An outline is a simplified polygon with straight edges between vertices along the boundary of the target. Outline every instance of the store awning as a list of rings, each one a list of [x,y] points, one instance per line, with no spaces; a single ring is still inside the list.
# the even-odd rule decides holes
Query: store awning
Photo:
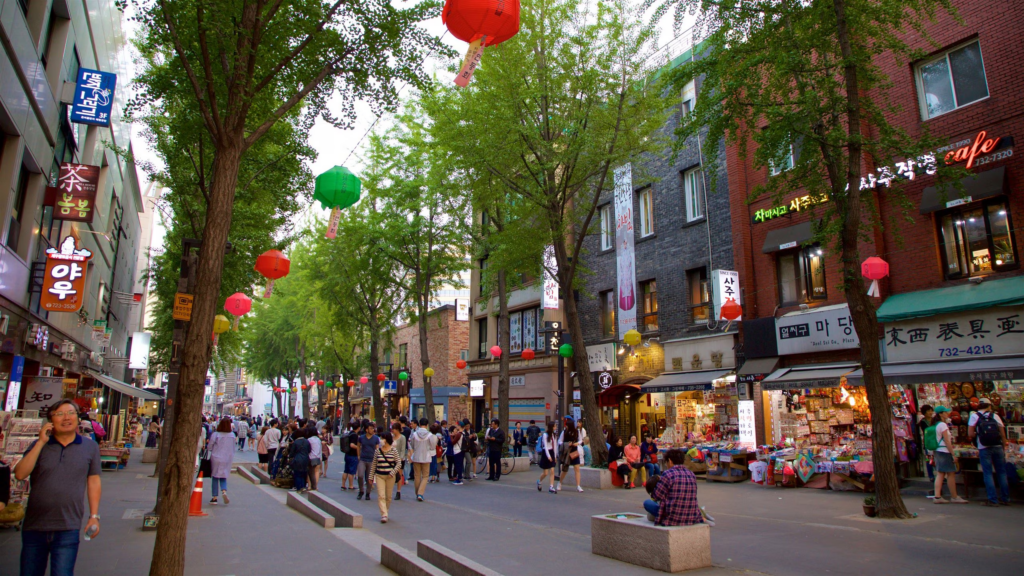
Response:
[[[877,311],[878,322],[886,323],[941,314],[946,314],[990,307],[1024,305],[1024,282],[1019,277],[998,279],[986,279],[978,283],[967,283],[949,287],[890,295]]]
[[[903,385],[969,381],[1002,380],[1024,379],[1024,355],[1013,355],[969,360],[941,360],[922,362],[882,363],[882,371],[886,384],[899,384]],[[850,385],[863,385],[863,371],[859,369],[847,376],[847,380]]]
[[[159,401],[165,399],[161,396],[153,393],[120,381],[106,375],[89,370],[87,374],[104,385],[115,391],[148,401]]]
[[[766,237],[762,250],[763,253],[769,253],[785,249],[797,247],[813,238],[812,222],[809,221],[788,227],[769,231]]]
[[[681,372],[665,373],[641,386],[641,391],[645,393],[676,392],[711,390],[713,386],[713,381],[733,372],[732,368],[721,369]]]
[[[997,168],[977,173],[962,179],[963,192],[958,191],[951,185],[942,190],[938,187],[928,187],[924,189],[919,209],[921,214],[928,214],[940,210],[999,195],[1005,191],[1005,165]]]
[[[737,372],[737,380],[741,382],[759,382],[776,370],[780,358],[774,357],[747,359]]]
[[[762,390],[785,390],[801,388],[823,388],[838,387],[843,376],[846,376],[858,368],[859,364],[846,363],[842,364],[817,364],[780,368],[764,379],[761,383]]]

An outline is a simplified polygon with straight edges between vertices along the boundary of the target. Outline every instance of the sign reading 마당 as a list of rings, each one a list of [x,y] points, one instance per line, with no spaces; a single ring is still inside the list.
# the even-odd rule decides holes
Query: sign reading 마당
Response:
[[[80,68],[77,80],[75,93],[71,111],[71,121],[77,123],[88,124],[100,126],[110,126],[110,116],[114,99],[114,93],[116,86],[116,74],[82,68]]]
[[[54,205],[54,218],[63,220],[89,223],[93,221],[95,202],[99,181],[100,170],[99,166],[69,163],[62,163],[59,170],[57,190]]]
[[[75,312],[80,309],[84,301],[87,265],[93,254],[87,249],[78,249],[76,239],[72,236],[68,236],[61,242],[59,250],[52,247],[46,250],[47,260],[41,293],[40,304],[43,309],[54,312]]]
[[[776,320],[776,331],[778,351],[779,355],[787,355],[821,351],[850,349],[860,347],[859,339],[854,328],[848,305],[843,305],[803,312],[795,313],[781,317]]]

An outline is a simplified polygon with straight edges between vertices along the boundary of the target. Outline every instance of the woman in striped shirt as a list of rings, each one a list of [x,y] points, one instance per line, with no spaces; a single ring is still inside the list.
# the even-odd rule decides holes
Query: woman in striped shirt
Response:
[[[378,496],[378,504],[381,514],[381,523],[388,523],[388,513],[397,476],[400,470],[401,459],[397,448],[394,444],[394,438],[391,432],[385,432],[380,435],[381,444],[379,444],[374,454],[369,473],[369,485],[376,485]]]

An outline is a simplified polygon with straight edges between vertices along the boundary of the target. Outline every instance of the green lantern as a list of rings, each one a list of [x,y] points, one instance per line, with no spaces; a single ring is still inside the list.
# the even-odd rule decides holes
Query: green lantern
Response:
[[[403,371],[399,373],[398,378],[403,381],[408,380],[409,376],[408,372]]]
[[[333,388],[334,385],[333,382],[328,381],[327,383],[326,381],[326,387],[329,388]]]
[[[571,344],[566,343],[561,345],[558,350],[558,354],[563,358],[569,358],[573,356],[573,348]]]
[[[346,168],[340,166],[336,166],[318,176],[315,181],[314,199],[319,200],[323,208],[330,208],[332,211],[329,225],[325,237],[330,238],[335,238],[340,218],[340,211],[355,204],[360,198],[361,183],[358,177]]]

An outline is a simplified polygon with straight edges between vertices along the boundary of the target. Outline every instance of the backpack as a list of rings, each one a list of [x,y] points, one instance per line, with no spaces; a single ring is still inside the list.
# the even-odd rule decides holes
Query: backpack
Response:
[[[978,420],[975,429],[979,445],[983,447],[998,446],[1002,446],[1002,438],[999,430],[1000,426],[992,412],[982,413],[978,412]]]
[[[924,434],[924,446],[927,451],[932,452],[937,451],[939,444],[937,433],[937,423],[925,429]]]

